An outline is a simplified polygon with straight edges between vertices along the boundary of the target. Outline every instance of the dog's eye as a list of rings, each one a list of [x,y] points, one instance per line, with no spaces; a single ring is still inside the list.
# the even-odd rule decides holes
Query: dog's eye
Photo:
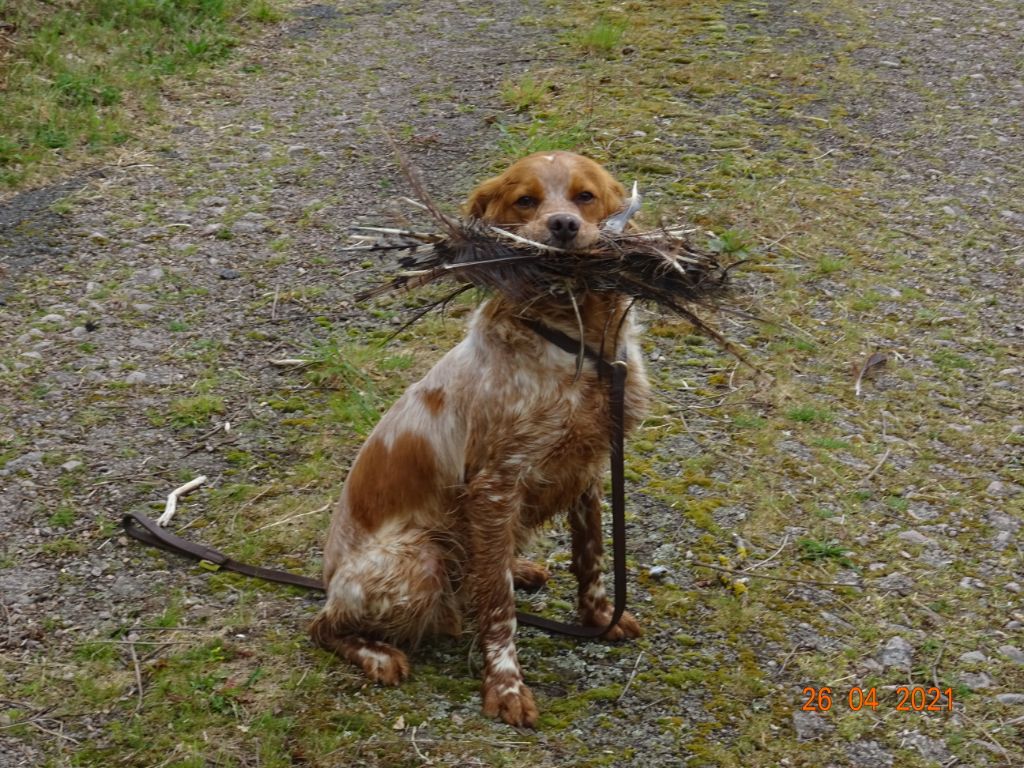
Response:
[[[514,203],[516,207],[523,208],[534,208],[537,204],[537,199],[531,196],[525,195],[517,199]]]
[[[592,201],[595,199],[595,195],[588,191],[583,191],[576,195],[575,201],[579,203],[587,203]]]

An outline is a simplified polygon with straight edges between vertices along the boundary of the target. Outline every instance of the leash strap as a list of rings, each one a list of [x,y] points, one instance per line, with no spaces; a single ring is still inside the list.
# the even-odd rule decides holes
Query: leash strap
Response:
[[[319,580],[287,572],[239,562],[232,559],[218,550],[177,536],[160,526],[152,519],[140,513],[127,513],[122,518],[122,526],[126,534],[145,544],[176,554],[216,564],[220,568],[263,580],[290,585],[312,590],[324,591],[323,583]]]
[[[612,501],[613,570],[615,590],[613,616],[606,627],[589,627],[574,623],[567,623],[520,611],[516,614],[518,622],[547,631],[582,638],[594,638],[603,634],[617,623],[625,610],[626,600],[625,505],[624,474],[624,400],[627,365],[624,353],[615,363],[610,363],[588,347],[584,347],[585,356],[594,362],[600,374],[609,378],[609,407],[611,419],[610,450]],[[325,588],[322,581],[288,572],[244,563],[232,559],[218,550],[177,536],[159,525],[152,519],[140,513],[127,513],[122,518],[122,527],[127,535],[147,545],[200,561],[207,561],[227,570],[267,581],[323,592]],[[523,319],[525,323],[543,338],[571,354],[578,354],[581,342],[535,321]]]
[[[583,638],[598,637],[617,624],[625,610],[627,597],[626,592],[627,583],[625,509],[624,448],[625,425],[624,406],[625,385],[628,369],[625,351],[611,364],[591,348],[561,332],[530,318],[521,318],[522,322],[544,339],[572,355],[577,355],[582,344],[584,356],[594,362],[600,375],[609,380],[609,409],[611,420],[610,449],[613,563],[614,595],[612,618],[606,627],[592,627],[558,621],[526,612],[517,612],[517,621],[547,631]]]

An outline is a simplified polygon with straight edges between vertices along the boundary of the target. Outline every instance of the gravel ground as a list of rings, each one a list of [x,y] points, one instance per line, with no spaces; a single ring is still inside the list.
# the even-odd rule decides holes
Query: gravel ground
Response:
[[[186,506],[198,508],[239,477],[239,456],[256,458],[244,481],[257,484],[283,478],[296,455],[288,422],[268,399],[303,392],[306,380],[267,361],[306,355],[339,329],[357,335],[392,323],[351,303],[352,292],[368,279],[359,261],[340,255],[350,224],[381,224],[399,215],[404,185],[383,129],[394,135],[438,199],[454,204],[495,165],[496,119],[518,121],[498,95],[502,82],[528,69],[571,64],[573,50],[521,18],[551,15],[547,2],[425,3],[299,4],[273,34],[242,50],[229,67],[167,100],[167,126],[113,161],[47,188],[8,195],[0,204],[0,659],[7,680],[2,707],[33,713],[34,727],[0,735],[0,766],[64,765],[80,744],[101,743],[118,710],[81,704],[66,716],[37,705],[40,659],[53,659],[49,675],[75,674],[71,646],[83,638],[116,637],[166,611],[174,593],[190,626],[217,626],[245,600],[236,589],[211,590],[209,575],[173,559],[143,555],[115,529],[124,510],[147,511],[182,480],[204,473],[211,483]],[[980,341],[967,355],[981,370],[965,385],[981,424],[1003,424],[1008,440],[996,450],[979,446],[977,474],[989,496],[982,510],[996,564],[969,577],[1019,586],[1024,572],[1020,554],[1021,431],[1024,240],[1021,40],[1024,20],[1019,2],[860,3],[857,30],[843,28],[826,3],[756,3],[770,11],[749,23],[782,39],[795,24],[808,33],[791,43],[798,52],[836,50],[872,77],[873,89],[838,89],[819,109],[842,109],[858,138],[836,131],[833,177],[879,170],[871,204],[888,228],[907,233],[908,270],[944,307],[935,327],[955,323],[969,304]],[[676,719],[699,731],[711,693],[693,687],[674,701],[646,700],[639,684],[640,707],[620,722],[596,701],[558,736],[540,736],[514,765],[598,764],[602,748],[620,765],[744,765],[704,754],[690,762],[666,722]],[[911,725],[852,738],[815,714],[796,711],[770,727],[800,741],[829,744],[834,766],[892,766],[897,749],[911,749],[920,765],[1020,765],[1021,748],[994,731],[979,739],[976,758],[957,758],[941,732]],[[571,680],[598,690],[674,655],[682,637],[675,621],[655,618],[650,578],[632,585],[631,599],[651,617],[643,655],[537,639],[523,648],[524,664],[556,673],[534,686],[553,710]],[[799,585],[790,595],[835,618],[831,625],[794,623],[787,637],[719,647],[713,664],[769,668],[777,691],[798,694],[810,681],[785,669],[800,648],[838,654],[849,648],[847,606],[827,591]],[[702,535],[656,498],[639,493],[632,501],[631,555],[646,567],[665,563],[669,583],[684,591],[706,587],[677,556]],[[998,696],[1023,695],[1020,587],[1007,586],[999,597],[1004,623],[993,628],[1004,651]],[[304,596],[266,590],[250,608],[254,641],[272,624],[298,637],[316,602]],[[898,537],[938,569],[953,567],[936,542],[955,530],[929,528],[929,505],[923,501]],[[892,633],[905,617],[878,619],[886,643],[866,673],[912,667],[919,630]],[[314,574],[323,515],[311,518],[301,543],[268,558]],[[729,633],[704,625],[700,607],[686,613],[686,643],[715,647]],[[697,451],[715,425],[697,413],[672,446],[675,454]],[[441,695],[426,700],[428,710],[467,720],[477,717],[474,697],[452,702]],[[717,748],[739,756],[757,748],[739,740],[739,726],[724,722],[712,732]],[[811,299],[826,320],[847,285],[823,279]],[[428,648],[427,664],[464,671],[465,648]],[[694,374],[661,356],[652,341],[652,364],[662,381]],[[989,690],[987,656],[965,661],[975,690]],[[725,528],[746,518],[748,509],[716,508],[716,521]],[[175,408],[210,391],[223,399],[206,413],[196,401],[185,415]],[[780,462],[805,460],[800,443],[780,441]],[[995,368],[994,347],[1016,349],[1016,363]],[[351,764],[379,765],[369,748],[350,756]],[[883,587],[898,594],[911,590],[895,573]],[[1007,698],[1007,723],[1022,714],[1021,702]],[[959,264],[950,269],[943,247],[954,242]],[[485,723],[489,739],[508,739],[508,731]],[[572,762],[582,740],[594,762]],[[934,474],[958,473],[938,454]],[[856,35],[875,44],[844,49],[844,41]],[[320,485],[341,480],[343,460]],[[743,469],[724,463],[720,481]],[[555,536],[549,548],[556,557],[566,542]],[[797,751],[781,765],[805,765]],[[354,446],[357,436],[350,431],[336,437]]]
[[[397,3],[371,3],[354,10],[325,4],[301,4],[275,34],[244,50],[232,70],[212,76],[201,90],[167,106],[170,130],[117,160],[58,185],[8,197],[0,206],[0,372],[4,377],[0,403],[0,528],[4,533],[0,588],[6,635],[0,633],[6,674],[19,676],[19,663],[75,638],[107,634],[140,616],[162,611],[170,587],[187,589],[199,613],[221,609],[205,590],[203,576],[189,575],[180,562],[145,559],[113,531],[121,513],[135,508],[146,512],[183,477],[206,474],[214,487],[225,480],[227,449],[274,456],[278,418],[264,401],[283,375],[266,361],[304,352],[327,336],[312,318],[325,316],[338,325],[376,323],[352,306],[354,262],[336,252],[349,243],[347,224],[385,222],[403,208],[394,198],[405,189],[384,131],[393,132],[438,197],[457,203],[485,168],[489,117],[500,107],[496,94],[501,81],[527,64],[537,37],[526,39],[514,21],[530,4],[498,2],[483,10],[468,2],[437,2],[423,15]],[[167,413],[172,402],[189,396],[212,367],[233,379],[227,410],[216,419],[240,426],[229,439],[154,425],[148,414]],[[0,734],[0,765],[41,765],[40,746]],[[300,634],[312,601],[295,598],[272,610]],[[73,725],[77,737],[93,735],[105,717],[100,712]],[[53,514],[70,507],[71,522],[54,525]],[[71,195],[71,209],[55,213],[52,204]],[[318,561],[317,541],[310,541],[307,559]],[[216,348],[216,361],[201,351]]]

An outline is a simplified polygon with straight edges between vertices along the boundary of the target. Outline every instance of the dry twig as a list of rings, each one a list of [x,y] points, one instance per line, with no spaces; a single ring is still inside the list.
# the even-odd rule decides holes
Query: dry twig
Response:
[[[133,664],[138,698],[135,710],[133,715],[138,715],[143,707],[143,686],[140,663],[132,641],[128,646]]]
[[[617,704],[621,702],[629,690],[637,674],[639,665],[645,652],[641,651],[638,655],[632,671],[628,680],[617,700]]]
[[[641,200],[636,190],[624,209],[607,220],[598,241],[585,249],[569,250],[529,240],[517,234],[474,219],[461,220],[445,214],[432,202],[417,174],[399,154],[399,159],[417,199],[409,201],[428,212],[441,229],[440,234],[388,227],[355,227],[357,243],[346,251],[399,254],[400,272],[387,282],[357,294],[358,301],[397,291],[410,291],[440,281],[455,283],[456,290],[417,314],[404,328],[471,287],[492,291],[521,306],[543,297],[564,301],[568,309],[571,297],[588,293],[614,293],[659,305],[676,313],[742,361],[747,362],[741,351],[701,317],[699,310],[704,307],[745,314],[721,305],[731,270],[744,262],[723,263],[717,255],[696,249],[686,238],[693,230],[673,226],[646,232],[621,232],[622,228]]]
[[[746,577],[790,583],[801,585],[832,587],[842,587],[858,589],[863,589],[862,584],[837,582],[830,582],[774,576],[763,574],[753,573],[748,570],[739,571],[734,569],[721,567],[698,561],[693,561],[692,566],[698,568],[705,568],[732,576],[741,577]]]
[[[887,447],[881,458],[872,470],[865,476],[864,481],[866,482],[872,479],[882,467],[892,452],[890,447]]]
[[[205,475],[201,475],[172,491],[168,496],[164,513],[157,520],[158,525],[165,527],[170,523],[176,511],[177,501],[180,496],[200,486],[207,479]]]
[[[331,504],[330,502],[314,510],[296,514],[259,527],[253,530],[252,533],[275,527],[306,516],[318,514],[323,512],[330,508]]]

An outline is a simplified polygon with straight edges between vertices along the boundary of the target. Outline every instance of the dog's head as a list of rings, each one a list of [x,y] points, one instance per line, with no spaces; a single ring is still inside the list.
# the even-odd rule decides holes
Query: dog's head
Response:
[[[625,190],[605,169],[593,160],[570,152],[554,151],[533,154],[518,161],[502,174],[479,185],[470,196],[467,207],[469,214],[488,223],[515,231],[522,236],[534,241],[569,249],[585,248],[597,240],[601,222],[624,206]]]

